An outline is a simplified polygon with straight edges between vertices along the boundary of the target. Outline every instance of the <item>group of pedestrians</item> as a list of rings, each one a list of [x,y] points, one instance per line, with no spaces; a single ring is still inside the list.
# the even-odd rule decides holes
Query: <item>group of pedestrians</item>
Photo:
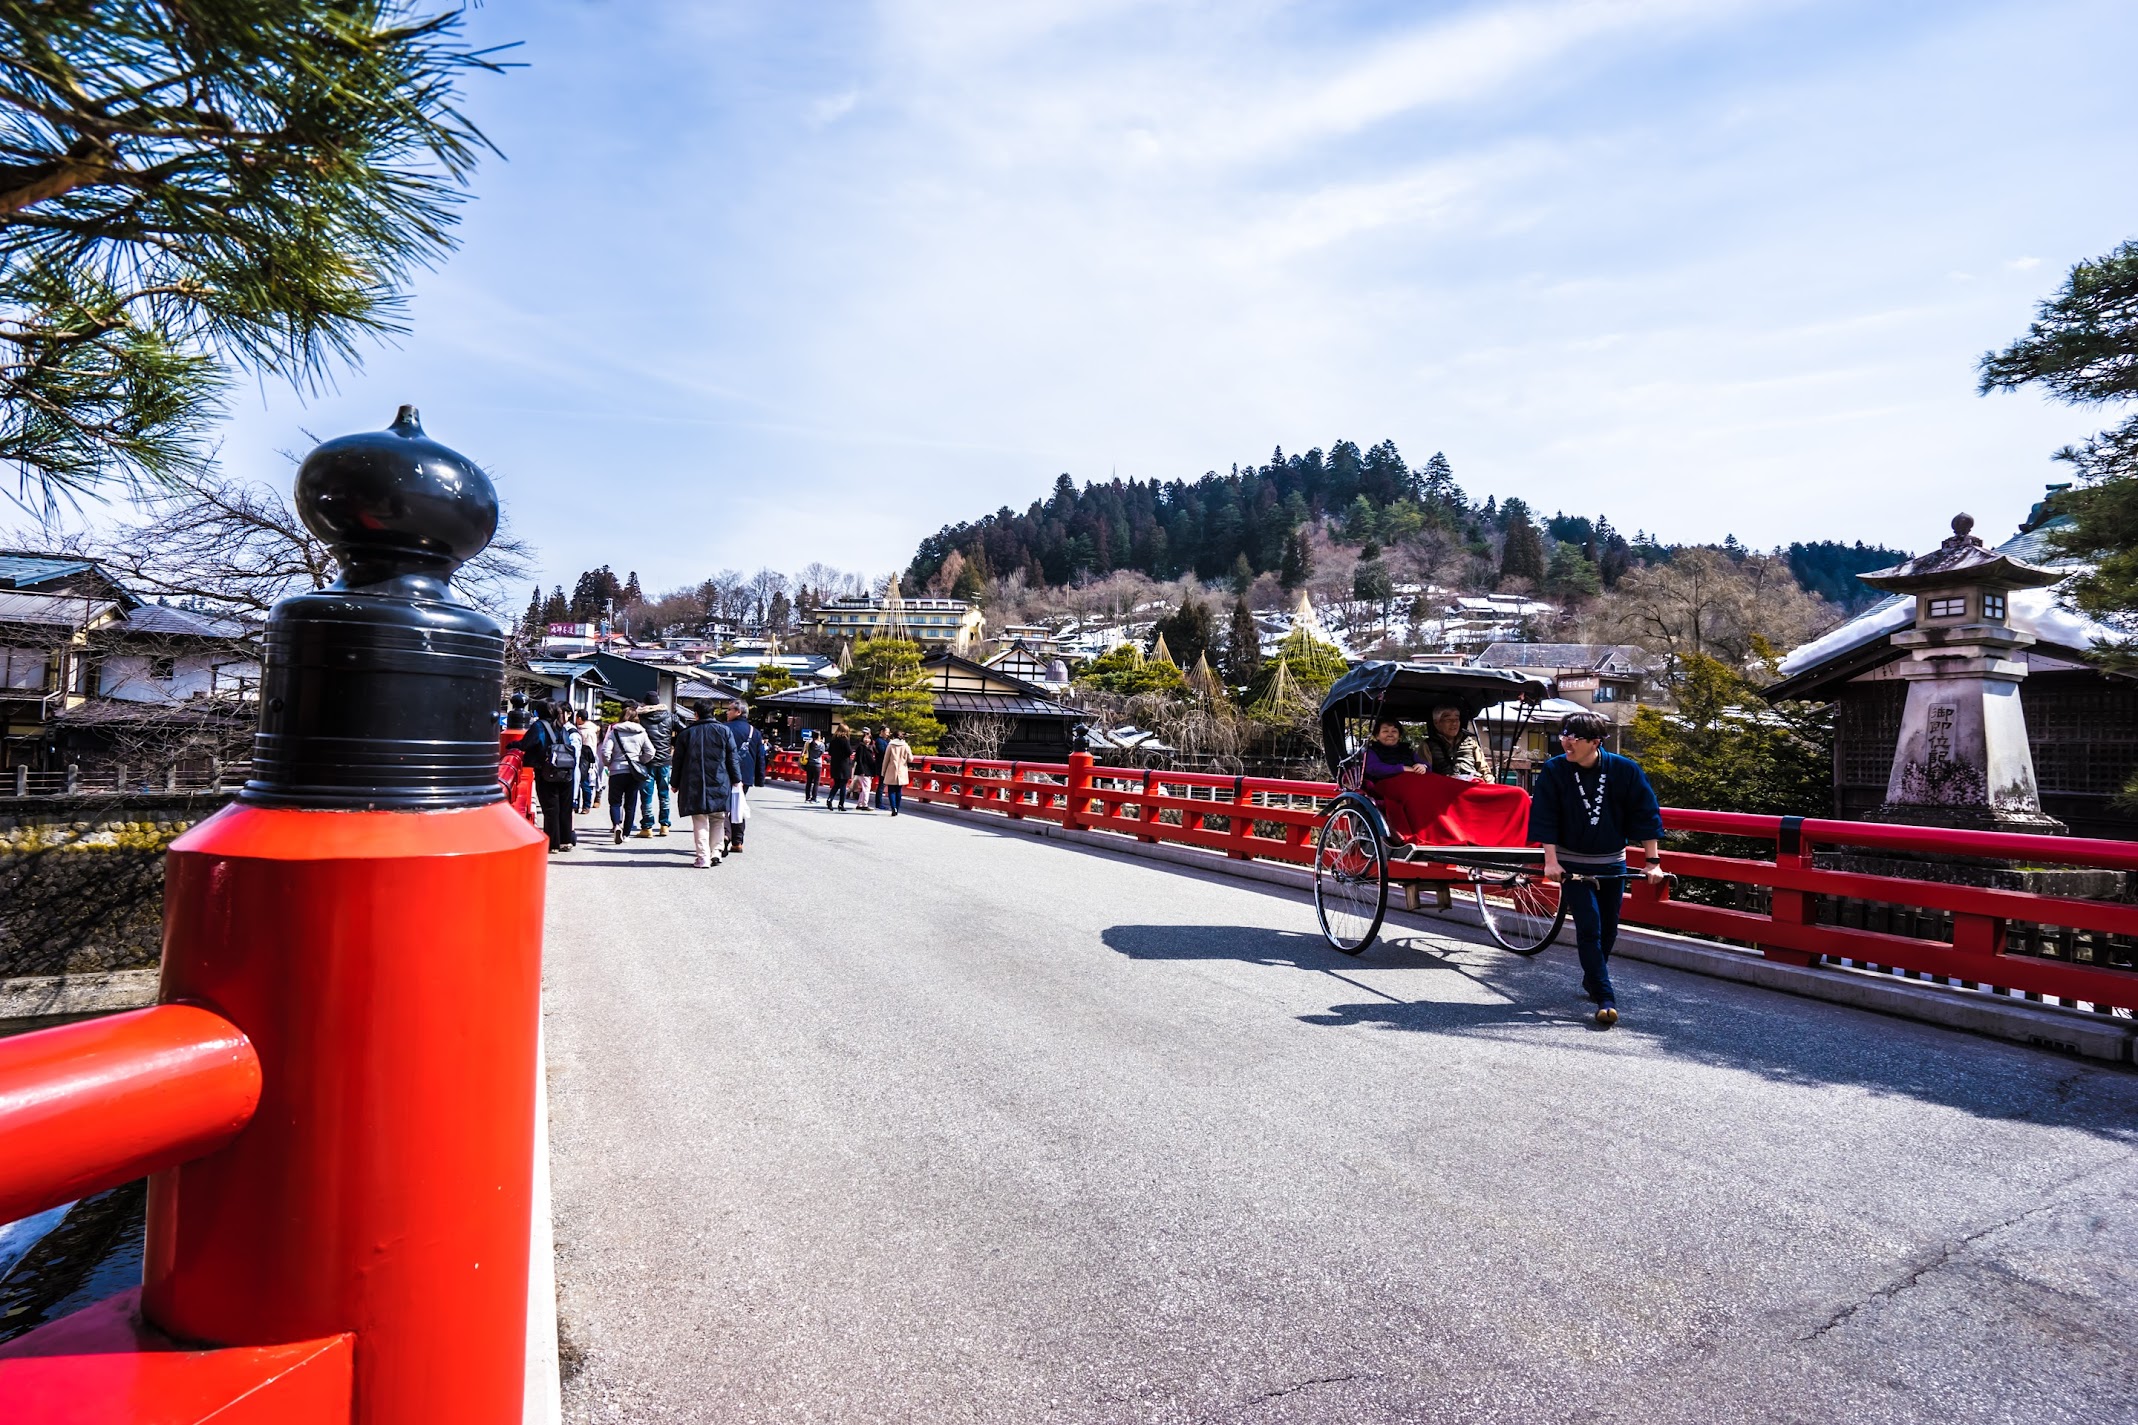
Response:
[[[831,810],[887,810],[894,816],[900,814],[904,789],[910,783],[913,749],[897,731],[888,725],[857,730],[835,723],[828,738],[819,739],[813,732],[805,733],[802,756],[805,802],[818,803],[820,782],[826,788],[822,803]]]
[[[743,703],[700,700],[692,704],[685,719],[659,703],[626,705],[617,719],[603,726],[557,702],[538,702],[521,746],[523,764],[531,768],[552,853],[576,848],[575,813],[591,812],[605,787],[613,842],[668,835],[674,815],[690,819],[695,866],[716,866],[725,854],[743,850],[748,817],[747,789],[763,786],[770,755],[761,731],[748,721]]]

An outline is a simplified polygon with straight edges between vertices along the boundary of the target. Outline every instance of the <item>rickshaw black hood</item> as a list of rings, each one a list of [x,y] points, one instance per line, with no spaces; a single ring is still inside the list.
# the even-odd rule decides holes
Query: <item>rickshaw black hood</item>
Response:
[[[1466,725],[1488,707],[1515,700],[1542,702],[1550,692],[1544,682],[1505,670],[1378,661],[1357,664],[1331,686],[1320,713],[1324,750],[1332,769],[1349,753],[1344,724],[1347,719],[1386,715],[1406,722],[1425,722],[1437,706],[1459,705]]]

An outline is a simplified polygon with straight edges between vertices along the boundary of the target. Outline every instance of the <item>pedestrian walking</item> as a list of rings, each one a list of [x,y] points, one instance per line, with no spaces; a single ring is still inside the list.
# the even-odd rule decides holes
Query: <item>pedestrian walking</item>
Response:
[[[824,764],[824,745],[812,731],[805,731],[802,749],[802,764],[805,794],[805,803],[818,801],[818,787]]]
[[[674,713],[665,706],[655,703],[641,706],[638,720],[653,751],[653,759],[647,768],[648,783],[641,791],[641,819],[639,835],[646,838],[656,834],[655,801],[658,797],[658,835],[667,836],[670,826],[671,772],[673,744],[677,723]]]
[[[627,707],[621,720],[610,726],[604,739],[602,761],[608,776],[608,799],[614,842],[621,845],[636,818],[653,755],[651,744],[636,717],[636,709]]]
[[[826,801],[827,809],[845,810],[853,771],[853,742],[845,725],[834,723],[828,746],[829,786]]]
[[[884,793],[892,816],[899,816],[903,793],[910,780],[913,752],[911,747],[895,729],[890,729],[882,756],[881,775]]]
[[[692,706],[697,719],[677,732],[673,745],[672,768],[677,811],[691,821],[694,866],[702,868],[719,865],[725,850],[732,797],[741,790],[746,769],[731,728],[719,718],[710,700],[701,700]]]
[[[1532,786],[1528,838],[1543,848],[1545,878],[1562,881],[1561,898],[1575,923],[1584,992],[1596,1005],[1595,1022],[1606,1029],[1617,1022],[1618,1014],[1608,963],[1616,938],[1627,871],[1626,848],[1639,842],[1644,854],[1644,874],[1652,884],[1664,880],[1658,849],[1663,829],[1657,797],[1638,761],[1602,750],[1611,725],[1597,713],[1567,714],[1558,732],[1564,752],[1546,762]]]
[[[523,764],[533,771],[535,793],[540,805],[550,852],[569,851],[576,845],[573,824],[573,782],[577,767],[577,752],[566,729],[562,705],[548,701],[534,703],[535,719],[522,735],[521,746]]]
[[[728,836],[731,849],[738,852],[744,849],[745,833],[750,812],[746,788],[761,785],[764,766],[768,759],[767,748],[761,731],[747,720],[747,709],[741,701],[731,701],[726,707],[727,727],[738,750],[743,771],[735,789],[728,824]]]
[[[857,808],[866,811],[872,809],[870,798],[874,781],[878,774],[880,764],[875,748],[875,742],[865,728],[853,740],[853,785],[850,797]]]
[[[890,728],[879,725],[871,742],[873,771],[876,781],[873,806],[879,810],[885,809],[885,793],[882,780],[883,762],[889,740]]]
[[[596,744],[598,728],[583,712],[573,715],[573,736],[578,758],[577,794],[575,801],[575,811],[579,813],[590,812],[594,807],[599,764],[599,760]]]

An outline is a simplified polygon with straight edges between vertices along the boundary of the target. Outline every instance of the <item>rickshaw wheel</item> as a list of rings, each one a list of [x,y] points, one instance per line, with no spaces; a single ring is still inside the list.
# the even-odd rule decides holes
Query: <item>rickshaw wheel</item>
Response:
[[[1385,917],[1388,889],[1386,845],[1371,818],[1355,805],[1339,805],[1326,815],[1317,835],[1314,868],[1314,892],[1317,914],[1325,938],[1332,948],[1349,955],[1361,955],[1374,941]]]
[[[1554,942],[1565,918],[1565,907],[1557,884],[1539,877],[1518,873],[1505,879],[1479,880],[1475,886],[1476,901],[1485,927],[1496,943],[1514,953],[1530,957]]]

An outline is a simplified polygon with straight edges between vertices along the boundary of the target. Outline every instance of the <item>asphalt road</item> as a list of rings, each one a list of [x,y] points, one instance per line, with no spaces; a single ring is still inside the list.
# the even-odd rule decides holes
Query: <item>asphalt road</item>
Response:
[[[2138,1421],[2138,1074],[1629,961],[1616,969],[1625,1021],[1609,1033],[1588,1028],[1569,950],[1525,961],[1448,932],[1402,929],[1360,962],[1327,951],[1302,897],[922,815],[833,814],[767,789],[744,856],[712,871],[688,868],[688,837],[589,846],[552,862],[546,1002],[568,1421]]]

